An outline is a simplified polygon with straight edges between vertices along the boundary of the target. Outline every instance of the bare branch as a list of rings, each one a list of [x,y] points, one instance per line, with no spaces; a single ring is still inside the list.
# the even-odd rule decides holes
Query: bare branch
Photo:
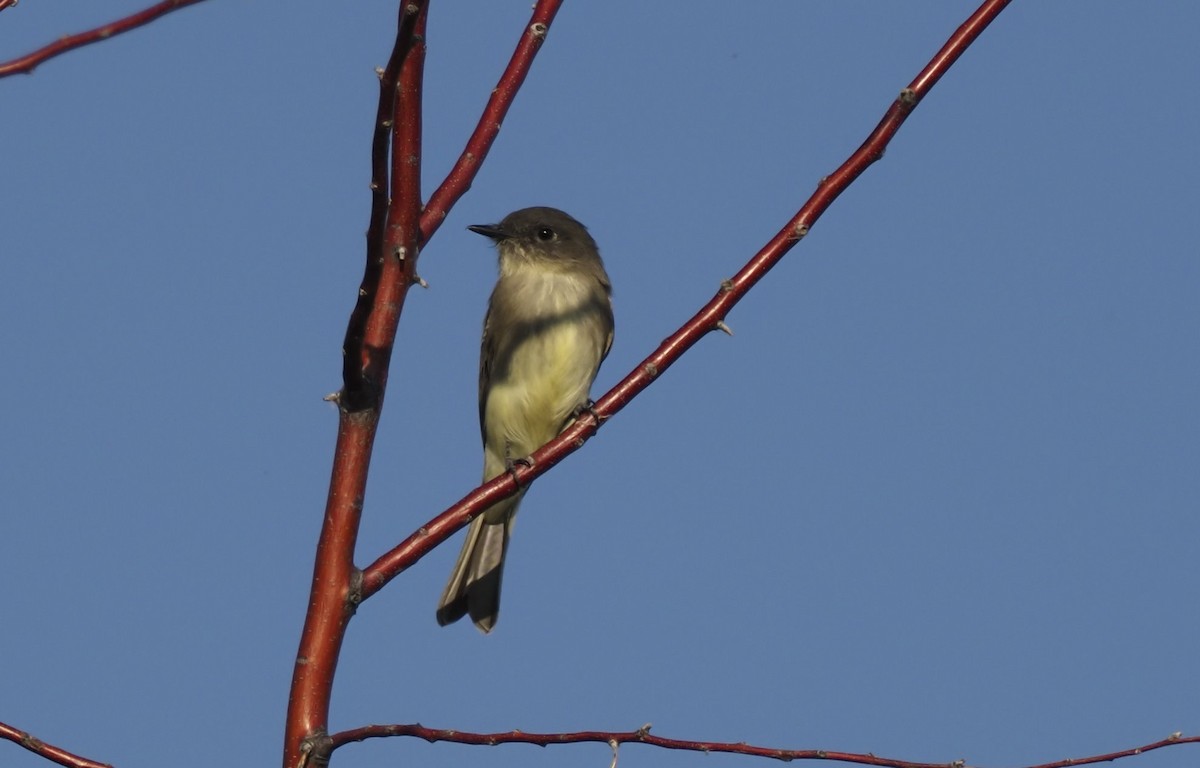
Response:
[[[416,272],[418,248],[434,233],[448,210],[468,188],[526,74],[561,0],[540,0],[465,152],[437,193],[436,215],[421,217],[420,182],[421,160],[421,85],[424,55],[426,0],[401,3],[396,42],[387,67],[379,71],[380,95],[372,145],[372,209],[367,236],[367,259],[359,297],[349,321],[344,345],[343,390],[329,397],[339,405],[339,429],[324,524],[318,545],[310,601],[295,667],[286,726],[284,764],[290,768],[311,760],[320,761],[329,749],[327,726],[334,671],[348,622],[361,597],[360,578],[353,557],[373,443],[384,396],[395,335],[408,287],[422,282]]]
[[[591,417],[584,415],[532,455],[530,466],[521,465],[477,488],[363,570],[361,598],[365,600],[494,503],[512,495],[578,449],[599,429],[600,424],[618,412],[709,332],[728,329],[723,323],[727,314],[809,230],[831,204],[874,162],[882,157],[886,147],[917,104],[1011,0],[986,0],[955,33],[914,80],[903,90],[862,145],[833,173],[820,181],[816,190],[795,215],[733,278],[723,281],[715,297],[611,390],[596,401]]]
[[[397,199],[393,173],[395,163],[393,137],[398,130],[396,119],[409,120],[408,128],[420,129],[419,97],[417,105],[398,103],[401,67],[414,43],[414,31],[419,13],[417,3],[402,3],[396,43],[386,68],[377,72],[380,80],[380,91],[371,149],[371,181],[372,205],[367,233],[367,254],[365,270],[356,305],[349,320],[343,348],[343,389],[338,401],[343,410],[354,412],[378,408],[384,383],[373,377],[386,376],[387,361],[394,338],[394,325],[390,338],[376,338],[374,346],[365,344],[369,327],[380,329],[379,323],[372,320],[380,309],[380,292],[389,281],[384,280],[385,266],[397,264],[386,259],[389,216],[393,214],[391,203]],[[406,291],[408,285],[398,286],[399,280],[392,280],[396,288]],[[415,267],[415,243],[409,266]],[[412,203],[419,209],[419,190]],[[374,354],[384,350],[386,354],[381,360]]]
[[[506,69],[495,87],[482,115],[463,152],[445,179],[429,199],[421,218],[421,232],[426,242],[439,227],[452,207],[470,187],[500,130],[503,121],[528,73],[534,59],[563,0],[539,0]]]
[[[414,281],[419,241],[422,85],[425,48],[426,0],[401,2],[396,37],[388,67],[380,74],[380,94],[372,148],[373,205],[368,235],[366,268],[358,302],[352,314],[346,336],[343,390],[333,398],[339,404],[339,427],[326,513],[318,544],[309,604],[294,670],[285,727],[284,766],[291,768],[311,761],[323,765],[329,748],[327,727],[334,675],[346,628],[357,604],[357,573],[353,559],[369,465],[396,331],[408,288]]]
[[[18,0],[0,0],[0,12],[6,9],[17,5]]]
[[[514,731],[488,734],[426,728],[418,724],[369,725],[335,734],[331,738],[334,749],[366,739],[404,736],[420,738],[432,743],[440,741],[483,746],[518,743],[542,746],[576,743],[609,743],[615,751],[618,744],[637,743],[668,749],[709,753],[726,753],[788,761],[799,760],[827,760],[889,768],[965,768],[967,761],[959,760],[942,763],[923,763],[881,757],[871,754],[838,752],[816,749],[779,749],[740,743],[692,741],[660,737],[651,734],[649,724],[633,732],[613,732],[591,731],[567,733],[533,733]],[[1171,746],[1200,742],[1200,736],[1183,737],[1179,732],[1165,739],[1142,746],[1105,754],[1041,764],[1028,768],[1061,768],[1116,760]]]
[[[4,63],[0,63],[0,78],[15,74],[28,74],[45,61],[77,48],[108,39],[149,23],[169,13],[204,1],[202,0],[162,0],[164,1],[138,12],[101,26],[84,32],[62,37],[56,41],[28,54]],[[16,0],[0,0],[0,11],[11,5],[16,5]]]
[[[0,723],[0,737],[13,742],[33,753],[47,760],[69,768],[113,768],[109,764],[97,762],[81,757],[62,749],[46,743],[27,733],[4,723]],[[0,5],[0,11],[6,6]]]

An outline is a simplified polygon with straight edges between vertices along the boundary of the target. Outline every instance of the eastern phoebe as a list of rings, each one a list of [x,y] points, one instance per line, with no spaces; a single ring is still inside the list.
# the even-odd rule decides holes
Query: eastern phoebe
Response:
[[[484,452],[483,481],[494,479],[556,436],[573,418],[590,405],[589,388],[612,343],[614,323],[611,301],[611,286],[596,245],[584,226],[564,212],[552,208],[535,207],[514,211],[496,225],[473,225],[467,229],[493,239],[499,251],[499,278],[492,293],[484,323],[480,358],[479,409]],[[442,626],[468,615],[481,631],[490,633],[497,619],[504,558],[522,491],[492,506],[472,521],[460,554],[438,606],[437,621]]]

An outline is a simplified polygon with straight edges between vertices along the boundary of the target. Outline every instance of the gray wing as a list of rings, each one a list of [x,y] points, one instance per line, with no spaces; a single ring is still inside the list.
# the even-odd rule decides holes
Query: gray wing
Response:
[[[606,300],[602,309],[606,323],[607,331],[607,335],[597,368],[604,360],[607,356],[611,348],[614,339],[615,321],[611,296],[611,286],[605,283],[606,295]]]
[[[490,388],[493,362],[497,352],[496,340],[492,331],[492,309],[490,301],[488,311],[485,318],[481,343],[479,378],[479,413],[481,433],[484,445],[487,445],[486,425],[485,420],[487,395]]]

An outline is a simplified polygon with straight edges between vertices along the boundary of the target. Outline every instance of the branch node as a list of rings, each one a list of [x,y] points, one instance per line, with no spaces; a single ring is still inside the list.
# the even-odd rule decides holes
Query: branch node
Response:
[[[645,723],[636,731],[636,735],[640,738],[644,738],[649,735],[649,733],[652,727],[652,723]]]
[[[310,765],[318,766],[324,768],[328,765],[329,754],[332,746],[332,741],[326,729],[318,729],[302,740],[299,746],[300,758],[297,764],[298,768],[305,768]]]
[[[723,321],[719,321],[715,324],[715,328],[723,332],[729,336],[734,336],[732,329]]]
[[[613,753],[613,757],[609,768],[615,768],[617,767],[619,752],[619,744],[615,738],[610,738],[608,743]]]
[[[358,606],[362,601],[362,597],[363,575],[361,569],[355,568],[351,577],[348,591],[346,597],[346,610],[348,615],[353,615],[356,611]]]
[[[734,284],[732,279],[723,279],[720,284],[720,293],[727,293],[731,292],[734,288]]]
[[[918,100],[916,92],[911,88],[905,88],[900,91],[898,99],[902,105],[910,107],[916,104]]]
[[[341,402],[342,397],[342,393],[340,390],[328,394],[323,397],[323,401],[338,404]]]
[[[793,234],[796,240],[803,239],[809,232],[809,228],[808,224],[803,222],[795,225],[793,229]]]
[[[424,289],[429,289],[429,284],[425,280],[418,275],[414,274],[412,279],[412,283],[419,286]]]
[[[643,366],[643,370],[652,378],[656,378],[658,374],[658,367],[653,363],[647,363]]]
[[[377,66],[374,69],[375,74],[381,81],[385,75],[386,71],[383,67]]]
[[[404,11],[407,16],[412,16],[418,13],[420,9],[418,5],[414,3],[410,3],[405,6]]]
[[[529,29],[534,38],[544,39],[548,30],[547,24],[540,22],[536,22],[530,25]]]

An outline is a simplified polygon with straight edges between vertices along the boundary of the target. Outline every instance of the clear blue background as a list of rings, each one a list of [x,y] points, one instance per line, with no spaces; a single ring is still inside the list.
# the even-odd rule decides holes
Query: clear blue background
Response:
[[[460,540],[438,550],[362,607],[351,627],[336,686],[332,727],[403,721],[466,730],[632,730],[650,721],[659,735],[1008,767],[1108,751],[1200,729],[1200,301],[1197,6],[1195,2],[1015,2],[922,103],[887,152],[728,319],[736,336],[711,335],[528,495],[512,546],[501,623],[488,638],[466,625],[437,628],[432,612]],[[362,272],[376,75],[391,49],[395,2],[210,2],[0,82],[0,435],[1,719],[74,751],[121,766],[278,765],[287,693],[326,490],[337,416],[321,396],[340,388],[340,344]],[[464,229],[530,204],[556,205],[587,223],[601,246],[616,288],[617,341],[594,389],[605,392],[715,293],[871,130],[890,102],[976,6],[975,2],[573,2],[565,5],[483,171],[419,261],[430,290],[412,292],[404,313],[365,511],[358,562],[366,564],[476,485],[481,464],[475,396],[480,320],[496,268],[488,243]],[[529,15],[530,2],[433,2],[427,66],[425,189],[430,192],[457,156]],[[608,746],[474,748],[390,739],[344,749],[336,766],[608,766]],[[0,15],[4,59],[140,8],[144,0],[25,0]],[[628,747],[621,766],[750,765],[747,760]],[[1196,746],[1136,758],[1138,768],[1195,764]],[[0,744],[5,768],[46,765],[11,744]]]

